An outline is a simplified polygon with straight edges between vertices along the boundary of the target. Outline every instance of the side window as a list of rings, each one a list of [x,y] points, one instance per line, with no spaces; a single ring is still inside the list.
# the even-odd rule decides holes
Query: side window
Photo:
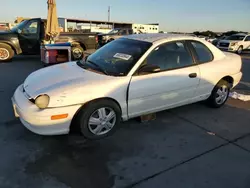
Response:
[[[25,24],[27,25],[23,28],[22,33],[27,34],[36,34],[38,31],[38,22],[36,21],[32,21],[28,22],[28,24]]]
[[[209,62],[213,60],[213,55],[209,49],[203,44],[199,42],[195,41],[191,41],[191,44],[194,48],[195,52],[196,52],[199,63],[204,63]]]
[[[129,34],[133,34],[133,30],[131,29],[129,30],[128,31]]]
[[[247,37],[246,37],[245,41],[250,41],[250,36],[249,36]]]
[[[169,70],[189,66],[193,64],[193,60],[192,57],[186,47],[184,43],[179,41],[177,42],[172,42],[163,44],[155,48],[151,53],[146,59],[144,63],[145,64],[156,65],[160,67],[161,71]]]

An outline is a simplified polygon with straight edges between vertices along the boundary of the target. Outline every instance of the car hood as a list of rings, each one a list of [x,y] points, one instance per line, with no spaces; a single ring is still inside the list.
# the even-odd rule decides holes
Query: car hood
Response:
[[[25,81],[23,85],[26,95],[30,98],[34,99],[38,96],[43,94],[47,94],[50,98],[49,107],[60,107],[72,105],[76,105],[83,104],[89,101],[100,98],[110,98],[114,99],[118,101],[120,100],[125,101],[126,97],[126,93],[130,79],[130,77],[117,77],[100,74],[86,70],[80,67],[74,62],[70,62],[64,64],[51,66],[46,68],[41,69],[29,75]]]
[[[241,41],[233,40],[220,40],[220,43],[230,43],[235,42],[239,42]]]
[[[6,39],[6,37],[17,37],[17,34],[10,31],[0,31],[0,39]]]
[[[80,67],[75,63],[77,62],[68,62],[70,63],[66,63],[45,68],[40,69],[40,70],[34,72],[27,77],[23,85],[25,91],[31,98],[35,98],[39,95],[44,94],[53,94],[53,92],[60,92],[60,90],[66,90],[64,89],[70,90],[71,87],[75,89],[75,85],[88,83],[89,84],[94,84],[94,82],[97,82],[103,80],[108,79],[112,76],[108,76],[88,71]]]
[[[12,32],[8,30],[0,30],[0,34],[8,34]]]

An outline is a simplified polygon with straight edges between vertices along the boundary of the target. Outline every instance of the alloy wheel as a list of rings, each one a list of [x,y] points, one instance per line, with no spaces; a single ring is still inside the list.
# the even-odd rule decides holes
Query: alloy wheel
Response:
[[[78,59],[81,58],[82,54],[82,50],[78,48],[75,48],[73,51],[74,58]]]
[[[89,131],[96,135],[100,136],[101,135],[107,134],[110,130],[111,131],[114,126],[116,122],[116,114],[114,110],[110,108],[106,107],[105,107],[98,109],[92,113],[89,119],[88,124]]]
[[[216,97],[215,100],[218,105],[219,105],[223,104],[226,100],[228,96],[229,90],[227,86],[225,85],[222,86],[218,89],[216,93]]]
[[[4,48],[0,48],[0,60],[7,60],[8,59],[10,55],[8,50]]]

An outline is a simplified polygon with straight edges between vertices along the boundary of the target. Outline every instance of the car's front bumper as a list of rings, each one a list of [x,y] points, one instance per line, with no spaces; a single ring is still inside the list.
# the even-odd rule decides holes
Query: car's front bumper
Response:
[[[237,50],[237,48],[233,47],[235,48],[231,47],[224,47],[218,46],[219,49],[223,51],[236,52]]]
[[[39,109],[35,104],[28,100],[24,94],[22,89],[22,85],[16,89],[16,90],[13,97],[12,98],[12,102],[14,110],[15,116],[18,117],[24,126],[31,131],[37,134],[44,135],[55,135],[68,134],[70,129],[71,122],[75,114],[81,106],[82,105],[77,105],[64,107],[52,108],[43,109],[43,110]],[[59,114],[68,114],[68,117],[63,119],[55,120],[51,120],[51,116],[57,115],[61,115]]]

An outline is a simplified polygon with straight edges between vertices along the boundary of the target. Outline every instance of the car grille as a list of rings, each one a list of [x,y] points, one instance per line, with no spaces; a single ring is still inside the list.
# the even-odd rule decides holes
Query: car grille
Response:
[[[229,43],[220,43],[219,46],[222,47],[229,47]]]

